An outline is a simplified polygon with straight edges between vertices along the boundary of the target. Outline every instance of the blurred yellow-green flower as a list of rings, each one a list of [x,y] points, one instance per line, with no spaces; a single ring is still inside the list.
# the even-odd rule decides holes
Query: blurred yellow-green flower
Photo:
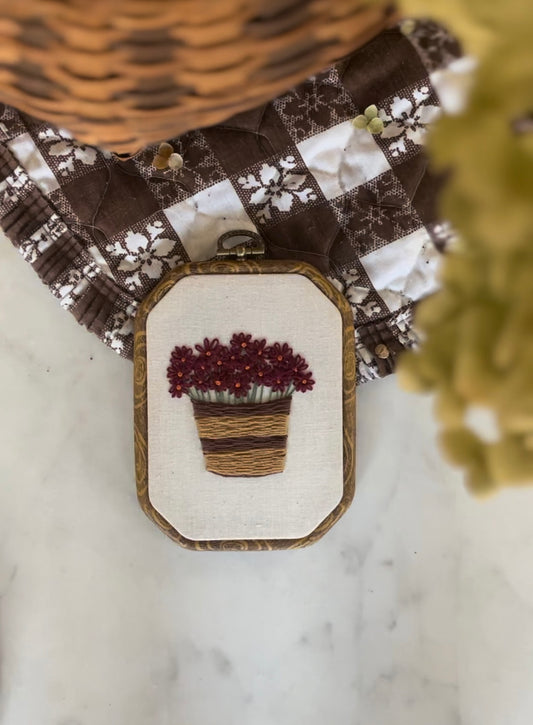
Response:
[[[441,290],[420,304],[415,320],[423,341],[419,350],[405,355],[400,362],[399,377],[409,389],[435,393],[435,412],[441,426],[441,446],[448,459],[466,470],[468,487],[477,494],[493,491],[502,486],[533,483],[533,125],[529,121],[533,107],[533,6],[524,0],[509,0],[505,5],[477,0],[436,0],[429,5],[425,0],[403,0],[404,11],[430,15],[450,26],[479,61],[467,108],[462,114],[439,119],[430,137],[428,147],[434,166],[452,171],[441,202],[442,214],[452,222],[460,238],[444,258],[441,273]],[[490,433],[472,422],[480,410],[491,420]]]

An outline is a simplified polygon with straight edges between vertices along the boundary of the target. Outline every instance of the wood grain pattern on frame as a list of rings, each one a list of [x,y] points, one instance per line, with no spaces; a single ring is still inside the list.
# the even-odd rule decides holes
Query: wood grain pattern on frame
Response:
[[[356,367],[353,316],[347,300],[311,265],[301,262],[289,260],[269,260],[253,261],[213,260],[205,262],[185,264],[170,272],[141,304],[135,322],[134,363],[134,436],[137,494],[142,509],[153,522],[172,539],[187,549],[216,551],[225,550],[272,550],[301,548],[317,541],[336,523],[349,507],[355,492],[355,437]],[[338,309],[342,317],[343,333],[343,493],[341,500],[326,518],[307,536],[293,539],[274,539],[192,540],[182,535],[153,507],[149,497],[148,461],[147,335],[146,330],[148,314],[180,280],[191,275],[218,275],[222,274],[299,274],[310,280]]]

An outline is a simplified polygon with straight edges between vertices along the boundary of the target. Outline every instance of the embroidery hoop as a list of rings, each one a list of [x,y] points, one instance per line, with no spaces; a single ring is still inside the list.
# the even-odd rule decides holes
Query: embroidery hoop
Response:
[[[186,264],[171,271],[142,303],[135,321],[134,377],[135,468],[138,500],[143,510],[152,521],[174,541],[190,550],[269,550],[302,548],[320,539],[348,509],[355,492],[355,419],[356,371],[353,317],[348,302],[318,270],[306,263],[290,260],[265,260],[263,242],[259,236],[247,230],[234,230],[219,237],[217,257],[211,261]],[[148,456],[148,389],[147,322],[150,313],[169,291],[182,280],[193,275],[300,275],[310,281],[339,311],[342,323],[342,360],[343,378],[342,383],[343,493],[339,502],[310,534],[294,538],[248,538],[195,540],[183,535],[155,508],[150,499]],[[230,248],[226,248],[226,241],[245,237],[246,241]]]

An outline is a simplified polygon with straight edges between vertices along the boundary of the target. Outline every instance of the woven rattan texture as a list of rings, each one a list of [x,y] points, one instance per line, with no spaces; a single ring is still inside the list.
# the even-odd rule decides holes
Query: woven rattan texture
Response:
[[[287,418],[286,414],[280,414],[276,415],[268,415],[244,417],[221,417],[217,416],[201,418],[196,418],[198,431],[201,438],[217,439],[222,438],[230,438],[237,435],[248,436],[278,436],[287,434]]]
[[[80,141],[131,154],[144,145],[197,128],[215,124],[236,113],[266,101],[368,41],[391,22],[391,10],[375,4],[369,7],[361,0],[169,0],[97,0],[89,5],[81,0],[0,0],[0,100],[40,118],[69,129]]]

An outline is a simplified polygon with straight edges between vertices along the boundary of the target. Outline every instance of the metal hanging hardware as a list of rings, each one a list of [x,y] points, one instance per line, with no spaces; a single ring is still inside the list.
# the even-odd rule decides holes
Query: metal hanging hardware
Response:
[[[255,232],[248,230],[231,230],[220,236],[217,243],[217,250],[216,259],[239,259],[262,258],[265,254],[265,245],[263,239]],[[225,244],[229,239],[240,239],[244,238],[248,240],[227,248]]]

